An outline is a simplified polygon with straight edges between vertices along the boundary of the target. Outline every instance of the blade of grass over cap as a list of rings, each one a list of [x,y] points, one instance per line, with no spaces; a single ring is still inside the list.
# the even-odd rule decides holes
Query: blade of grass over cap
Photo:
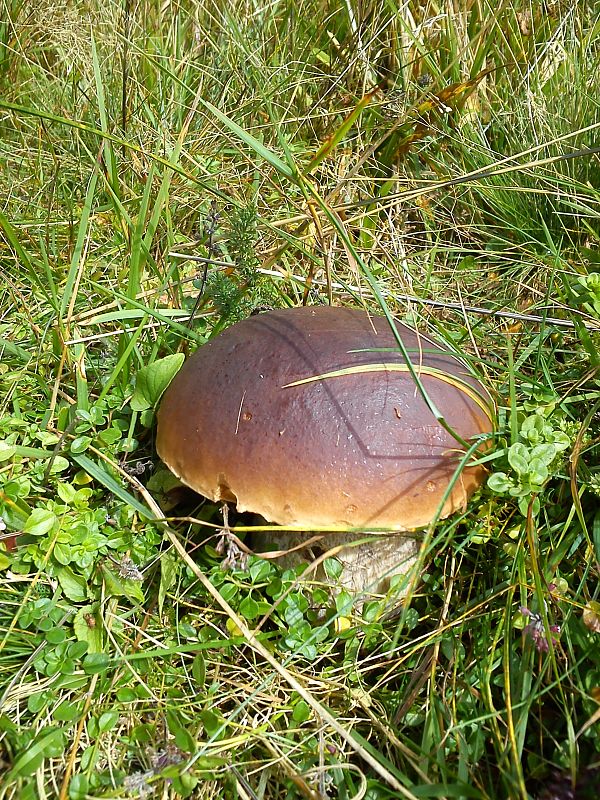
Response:
[[[380,372],[399,372],[403,373],[410,372],[408,364],[386,363],[355,366],[300,379],[287,384],[281,388],[289,388],[329,379],[365,373]],[[473,400],[491,420],[492,416],[489,402],[485,403],[485,398],[468,383],[457,376],[445,373],[441,369],[419,364],[416,368],[419,375],[425,375],[445,382],[457,388]]]
[[[435,405],[429,396],[418,374],[418,369],[414,366],[396,327],[394,318],[375,278],[359,254],[347,233],[345,227],[338,214],[330,209],[310,183],[306,182],[309,192],[339,234],[349,257],[353,260],[365,277],[388,322],[414,382],[432,414],[443,428],[449,432],[463,447],[470,447],[448,424],[443,415]]]

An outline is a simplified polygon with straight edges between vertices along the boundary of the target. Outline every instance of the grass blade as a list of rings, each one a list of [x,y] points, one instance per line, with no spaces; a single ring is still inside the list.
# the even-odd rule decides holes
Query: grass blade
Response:
[[[70,453],[70,458],[88,474],[102,485],[113,495],[137,511],[141,517],[148,520],[153,519],[155,515],[142,503],[129,492],[101,465],[84,454],[74,454]]]
[[[362,96],[360,101],[342,123],[337,130],[330,135],[323,143],[302,173],[308,176],[322,161],[330,155],[337,145],[341,142],[375,96],[379,90],[379,86]]]
[[[230,131],[241,142],[249,147],[261,158],[277,171],[282,176],[295,183],[297,182],[297,176],[294,170],[252,135],[245,130],[207,100],[200,98],[200,103]]]

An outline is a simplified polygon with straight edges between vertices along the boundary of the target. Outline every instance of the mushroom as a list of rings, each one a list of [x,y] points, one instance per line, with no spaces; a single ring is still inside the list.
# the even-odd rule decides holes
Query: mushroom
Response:
[[[161,458],[183,483],[215,502],[235,503],[239,512],[250,511],[288,530],[264,532],[260,550],[297,547],[321,530],[320,553],[335,548],[344,568],[340,581],[348,590],[386,592],[392,575],[406,573],[418,558],[419,538],[413,532],[462,508],[482,481],[485,471],[480,465],[467,465],[458,473],[468,443],[493,431],[494,408],[489,394],[460,359],[424,335],[397,322],[395,327],[430,403],[426,401],[410,371],[387,318],[348,308],[320,306],[268,311],[238,322],[201,347],[185,364],[166,391],[158,415],[157,449]],[[314,545],[295,551],[295,558],[319,555]],[[431,403],[441,411],[450,431],[440,424],[431,409]],[[371,536],[374,529],[389,535]]]

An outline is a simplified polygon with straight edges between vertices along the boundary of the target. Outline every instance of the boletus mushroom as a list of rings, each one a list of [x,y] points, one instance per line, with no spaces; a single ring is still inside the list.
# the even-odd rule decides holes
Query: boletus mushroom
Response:
[[[308,531],[257,532],[261,550],[294,548],[321,530],[320,553],[341,546],[336,556],[344,566],[340,584],[353,591],[386,592],[392,575],[406,573],[417,559],[420,539],[412,533],[463,508],[484,477],[483,467],[464,463],[466,446],[493,431],[493,404],[489,394],[460,359],[429,338],[397,322],[396,329],[422,386],[417,386],[387,319],[356,309],[320,306],[268,311],[234,324],[199,349],[184,365],[165,393],[158,415],[157,450],[162,459],[183,483],[215,502],[235,503],[239,512],[250,511],[275,524]],[[319,552],[314,545],[299,554],[310,561]],[[440,424],[430,407],[440,410],[450,431]],[[375,529],[390,534],[370,536]]]

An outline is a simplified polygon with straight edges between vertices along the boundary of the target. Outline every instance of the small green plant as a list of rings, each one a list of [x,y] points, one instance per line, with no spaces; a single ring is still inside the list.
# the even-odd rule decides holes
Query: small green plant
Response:
[[[232,265],[227,271],[216,269],[208,272],[206,284],[206,293],[218,311],[225,324],[230,324],[249,315],[254,309],[263,305],[272,306],[280,305],[281,297],[269,279],[262,275],[258,270],[260,264],[256,250],[258,242],[258,218],[256,206],[247,205],[233,208],[228,215],[228,222],[223,233],[222,245]]]
[[[548,418],[542,412],[528,415],[522,422],[519,428],[519,440],[510,445],[505,452],[505,459],[508,467],[507,471],[496,471],[488,478],[488,486],[493,492],[517,499],[519,510],[523,516],[527,516],[531,502],[534,514],[539,513],[540,505],[539,495],[551,477],[557,473],[560,462],[559,456],[572,444],[569,436],[561,429],[553,424],[552,418]]]
[[[223,562],[216,564],[210,572],[211,580],[238,614],[251,624],[255,624],[264,616],[270,620],[267,630],[277,630],[279,646],[293,657],[313,661],[330,650],[337,637],[334,619],[339,615],[328,591],[324,587],[297,580],[307,566],[302,564],[296,569],[281,569],[264,559],[252,556],[241,564],[233,563],[229,570],[223,571]]]
[[[576,291],[579,300],[587,311],[595,316],[600,318],[600,273],[596,272],[592,272],[587,275],[578,277],[577,282],[578,285]]]

